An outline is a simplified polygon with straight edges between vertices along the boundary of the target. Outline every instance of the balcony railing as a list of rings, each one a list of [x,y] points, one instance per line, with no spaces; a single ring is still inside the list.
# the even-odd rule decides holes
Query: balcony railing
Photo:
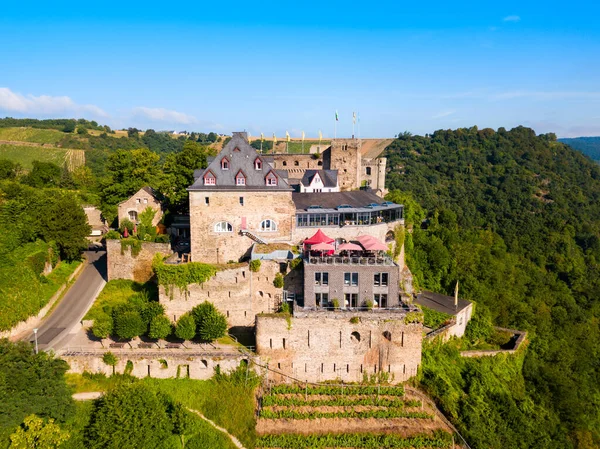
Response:
[[[387,256],[381,256],[367,257],[359,256],[355,257],[347,256],[337,256],[310,256],[305,258],[305,263],[312,264],[343,265],[368,265],[391,266],[395,265],[394,261]]]

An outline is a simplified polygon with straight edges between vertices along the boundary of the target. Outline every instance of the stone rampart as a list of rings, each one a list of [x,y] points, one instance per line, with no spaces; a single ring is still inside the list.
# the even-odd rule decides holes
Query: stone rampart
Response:
[[[364,376],[379,375],[389,376],[394,383],[402,382],[415,375],[421,362],[422,323],[405,324],[404,319],[406,315],[402,312],[332,312],[309,312],[295,313],[293,318],[277,315],[259,315],[256,319],[256,336],[257,352],[264,362],[268,362],[270,367],[296,379],[318,382],[329,380],[340,380],[352,382],[362,381]],[[284,375],[275,376],[276,381],[284,382],[290,380]]]
[[[133,280],[137,282],[145,282],[152,278],[153,274],[152,269],[152,262],[154,255],[158,253],[167,256],[171,255],[172,251],[169,243],[162,243],[142,242],[140,252],[134,256],[131,247],[125,247],[122,252],[120,240],[106,240],[107,258],[107,264],[108,280],[121,279],[126,279]]]
[[[226,317],[230,327],[253,327],[255,320],[255,316],[259,313],[272,312],[278,308],[282,289],[274,287],[273,282],[276,274],[281,270],[279,262],[263,260],[259,272],[251,272],[247,263],[240,267],[218,271],[215,276],[201,285],[195,284],[188,285],[188,291],[182,291],[175,287],[166,292],[165,286],[159,286],[159,301],[164,306],[166,315],[174,322],[182,315],[201,303],[207,301],[212,302]]]
[[[126,372],[128,360],[133,365],[130,374],[139,378],[147,377],[160,378],[188,378],[200,380],[206,380],[212,377],[217,366],[223,372],[228,372],[237,368],[242,360],[246,360],[247,356],[240,354],[225,353],[221,354],[186,351],[177,352],[165,350],[164,352],[154,351],[143,352],[122,350],[111,350],[118,360],[114,368],[114,373],[121,374]],[[106,351],[80,352],[68,352],[60,355],[62,359],[66,360],[70,367],[68,372],[81,374],[85,372],[94,373],[101,373],[109,376],[113,374],[113,367],[104,363],[103,356]]]

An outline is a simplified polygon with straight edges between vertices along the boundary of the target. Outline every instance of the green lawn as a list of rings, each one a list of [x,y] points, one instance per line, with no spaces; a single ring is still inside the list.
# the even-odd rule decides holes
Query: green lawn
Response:
[[[23,127],[14,127],[10,128],[0,128],[0,140],[17,141],[38,143],[47,144],[52,144],[54,145],[60,141],[66,134],[61,131],[50,129],[42,129]]]
[[[20,163],[25,169],[31,169],[33,161],[51,162],[59,166],[64,164],[68,149],[47,148],[31,146],[24,146],[5,144],[0,144],[0,159],[6,159]]]
[[[110,314],[113,308],[121,304],[126,303],[129,298],[138,294],[146,294],[150,300],[158,300],[158,293],[156,285],[150,282],[143,284],[128,280],[114,280],[107,283],[84,318],[86,320],[95,319],[104,314]]]
[[[313,141],[305,140],[304,145],[304,152],[303,149],[302,142],[300,141],[281,142],[282,141],[278,142],[277,149],[278,152],[286,152],[286,143],[287,143],[287,152],[291,154],[304,153],[308,154],[310,149],[311,145],[319,145],[319,140]],[[323,149],[324,149],[330,146],[331,142],[323,140],[320,144]]]

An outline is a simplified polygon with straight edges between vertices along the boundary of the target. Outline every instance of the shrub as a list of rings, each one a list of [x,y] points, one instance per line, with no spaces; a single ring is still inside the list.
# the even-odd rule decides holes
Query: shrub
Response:
[[[127,360],[124,372],[124,375],[129,376],[133,370],[134,366],[132,361],[131,360]]]
[[[276,288],[283,288],[284,284],[284,280],[282,275],[281,273],[277,273],[274,279],[273,284]]]
[[[250,261],[249,266],[250,271],[254,272],[258,272],[260,270],[261,264],[261,260],[259,259],[254,260]]]
[[[148,328],[153,319],[158,316],[165,315],[164,307],[160,303],[156,302],[147,302],[143,303],[140,309],[140,314],[145,325],[147,329]]]
[[[350,323],[355,324],[361,323],[360,322],[360,318],[356,316],[350,319]]]
[[[209,264],[194,262],[178,265],[169,265],[165,264],[161,255],[156,254],[152,264],[154,272],[156,273],[159,285],[164,285],[167,295],[175,285],[182,291],[186,291],[189,284],[202,284],[216,274],[217,268]]]
[[[280,307],[280,312],[289,314],[290,312],[290,306],[288,302],[288,301],[283,300]]]
[[[137,311],[128,311],[123,313],[115,313],[113,317],[114,319],[114,332],[116,336],[122,339],[130,339],[136,337],[145,333],[146,327],[140,315]]]
[[[197,328],[197,333],[199,333],[200,329],[204,322],[207,316],[214,313],[218,313],[218,311],[215,307],[211,302],[206,301],[193,308],[191,312],[194,318]]]
[[[121,234],[117,231],[115,230],[111,230],[107,232],[104,237],[107,240],[117,240],[121,238]]]
[[[207,316],[203,323],[202,327],[200,329],[199,336],[202,340],[207,341],[213,341],[224,336],[226,334],[228,326],[227,321],[224,315],[220,312],[216,312]]]
[[[299,257],[291,260],[289,263],[290,270],[293,270],[302,266],[303,260]]]
[[[180,317],[177,323],[175,331],[175,335],[179,338],[185,340],[191,340],[195,337],[196,333],[196,323],[191,313],[186,313]]]
[[[117,357],[111,352],[109,351],[105,353],[104,354],[102,360],[106,365],[114,367],[117,363],[118,361]]]
[[[369,310],[372,310],[374,306],[374,301],[369,299],[370,300],[367,300],[365,304],[366,304],[366,308]]]
[[[340,303],[339,299],[335,298],[331,300],[331,302],[334,309],[339,309],[340,307]]]
[[[138,255],[142,248],[142,242],[138,239],[134,237],[127,237],[129,238],[124,238],[120,240],[121,246],[121,254],[124,255],[127,247],[131,247],[131,255],[134,257]]]
[[[92,327],[92,333],[95,337],[100,338],[108,338],[113,331],[113,321],[111,316],[104,314],[94,320],[94,323]]]
[[[157,243],[168,243],[170,242],[170,238],[168,234],[161,234],[156,236],[155,241]]]
[[[150,338],[157,339],[165,339],[171,334],[172,330],[172,325],[168,317],[164,315],[159,315],[152,318],[148,335]]]
[[[127,219],[122,219],[124,220],[120,220],[119,226],[119,230],[122,234],[126,228],[127,229],[130,236],[133,232],[134,228],[134,223]]]

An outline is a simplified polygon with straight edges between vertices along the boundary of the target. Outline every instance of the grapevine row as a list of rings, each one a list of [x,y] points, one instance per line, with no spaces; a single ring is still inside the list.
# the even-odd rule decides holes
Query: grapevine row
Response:
[[[399,397],[404,396],[404,388],[401,386],[379,386],[381,387],[375,386],[329,386],[325,385],[317,386],[310,386],[307,390],[304,386],[297,384],[291,385],[287,385],[277,385],[272,387],[271,394],[292,394],[294,393],[328,395],[340,395],[344,394],[353,395],[376,395],[397,396]]]
[[[413,449],[430,448],[448,448],[452,446],[452,438],[450,434],[442,431],[437,431],[432,435],[418,435],[411,437],[402,437],[398,435],[353,434],[319,435],[305,435],[291,434],[269,435],[260,437],[257,443],[257,447],[270,448],[302,449],[317,448],[344,447],[365,448],[365,449],[376,448],[386,449],[391,448],[409,448]]]
[[[269,395],[263,397],[262,402],[263,406],[328,406],[342,406],[371,405],[396,408],[409,407],[421,407],[421,401],[417,400],[395,399],[380,398],[378,401],[376,397],[355,398],[344,396],[332,397],[325,399],[306,400],[304,396],[289,397]]]
[[[282,419],[309,420],[321,418],[356,418],[360,419],[375,418],[383,419],[402,418],[433,419],[433,415],[423,412],[408,412],[401,409],[384,409],[357,411],[352,409],[336,412],[326,412],[316,411],[304,412],[293,410],[281,410],[275,411],[263,408],[260,412],[260,417],[264,419]]]

